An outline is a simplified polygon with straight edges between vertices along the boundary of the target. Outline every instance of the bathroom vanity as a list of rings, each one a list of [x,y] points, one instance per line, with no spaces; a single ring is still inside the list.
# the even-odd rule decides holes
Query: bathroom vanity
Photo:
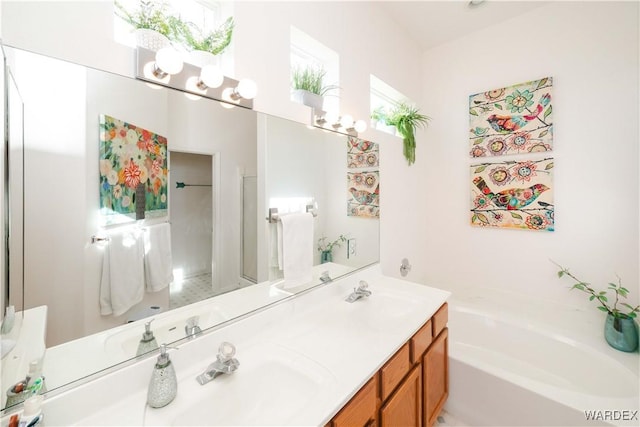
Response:
[[[155,361],[155,353],[96,379],[47,398],[43,407],[48,425],[316,425],[325,426],[363,425],[431,425],[445,401],[448,389],[447,330],[447,304],[448,292],[382,275],[378,264],[322,285],[228,324],[209,331],[197,339],[181,343],[169,353],[178,376],[178,391],[175,400],[163,408],[153,409],[146,404],[148,384]],[[234,343],[240,365],[235,373],[218,377],[203,386],[195,380],[215,358],[218,345],[224,341]],[[371,295],[350,303],[345,300],[362,279],[368,283]]]

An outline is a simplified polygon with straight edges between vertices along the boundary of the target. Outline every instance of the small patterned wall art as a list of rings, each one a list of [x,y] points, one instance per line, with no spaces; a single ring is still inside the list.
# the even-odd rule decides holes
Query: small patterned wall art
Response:
[[[350,135],[347,142],[348,146],[347,159],[348,166],[347,181],[348,194],[347,211],[347,216],[353,216],[369,218],[379,218],[380,205],[379,204],[379,147],[377,143],[361,139]]]
[[[471,165],[471,222],[472,226],[507,228],[548,231],[554,231],[554,208],[552,183],[554,163],[551,157],[537,160],[511,161],[492,163],[483,163]]]
[[[551,151],[553,146],[552,76],[504,88],[495,89],[469,96],[469,115],[470,119],[469,140],[471,157],[499,156],[515,154],[534,153]]]
[[[100,178],[100,206],[104,222],[108,224],[136,218],[136,210],[141,211],[140,202],[144,207],[144,213],[154,217],[165,216],[167,212],[167,138],[150,131],[107,115],[100,115],[100,158],[99,162]],[[142,200],[136,197],[136,189],[139,195],[145,194]]]

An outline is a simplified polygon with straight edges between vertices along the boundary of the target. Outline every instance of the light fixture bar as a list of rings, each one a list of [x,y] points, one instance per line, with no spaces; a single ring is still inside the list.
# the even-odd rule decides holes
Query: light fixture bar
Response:
[[[148,70],[154,71],[156,56],[156,52],[140,47],[136,47],[136,78],[162,86],[169,87],[187,93],[191,93],[202,97],[220,101],[250,109],[253,109],[253,99],[240,98],[231,100],[223,95],[226,89],[235,89],[238,85],[240,81],[225,76],[221,85],[217,88],[207,87],[196,87],[197,90],[188,90],[193,84],[188,80],[194,76],[199,81],[201,73],[201,68],[192,64],[184,63],[182,70],[178,74],[170,75],[169,79],[165,76],[161,78]]]

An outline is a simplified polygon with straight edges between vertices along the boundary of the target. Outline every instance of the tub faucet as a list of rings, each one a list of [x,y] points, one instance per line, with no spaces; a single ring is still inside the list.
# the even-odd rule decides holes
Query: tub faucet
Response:
[[[362,298],[368,297],[373,293],[368,290],[368,283],[362,279],[359,283],[358,288],[354,288],[354,291],[344,300],[350,303],[352,303]]]
[[[233,357],[235,354],[236,350],[234,345],[228,342],[222,342],[219,347],[217,356],[217,360],[210,364],[203,373],[197,376],[196,379],[201,386],[209,382],[218,376],[222,374],[230,375],[237,370],[240,364],[238,360]]]
[[[198,324],[199,322],[199,316],[194,316],[187,319],[187,323],[185,327],[185,334],[188,339],[192,339],[201,334],[202,334],[202,330]]]

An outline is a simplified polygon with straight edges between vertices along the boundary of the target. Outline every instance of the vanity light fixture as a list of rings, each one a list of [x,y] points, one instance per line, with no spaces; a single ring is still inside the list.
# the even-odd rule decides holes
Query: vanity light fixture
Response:
[[[157,51],[154,64],[153,75],[157,78],[162,80],[169,75],[179,74],[182,71],[184,64],[178,51],[171,47],[164,47]]]
[[[214,65],[207,65],[200,67],[193,64],[183,62],[180,53],[171,47],[163,48],[156,52],[140,47],[136,47],[136,78],[158,85],[180,90],[190,97],[196,96],[222,101],[223,106],[229,107],[238,106],[253,109],[253,99],[256,95],[257,90],[256,83],[248,79],[237,80],[224,76],[219,68]]]
[[[312,121],[314,126],[339,132],[341,128],[346,134],[357,136],[357,134],[366,130],[367,126],[365,120],[358,120],[354,122],[353,116],[346,114],[340,117],[336,113],[314,110]]]

